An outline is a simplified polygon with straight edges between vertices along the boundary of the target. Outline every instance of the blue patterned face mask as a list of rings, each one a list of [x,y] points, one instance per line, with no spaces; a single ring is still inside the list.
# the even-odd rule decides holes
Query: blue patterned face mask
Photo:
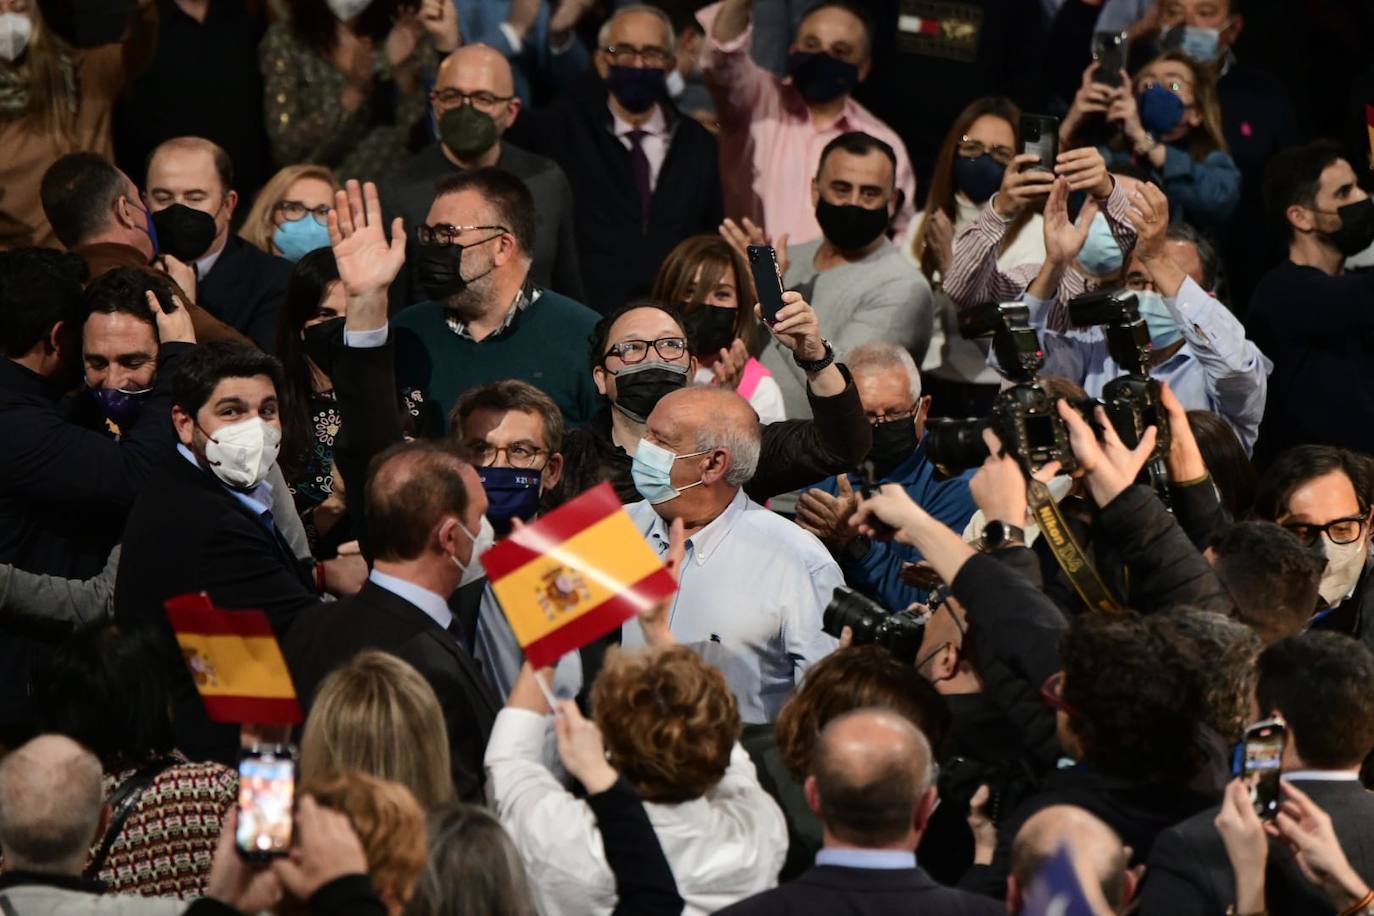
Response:
[[[701,480],[678,489],[671,482],[672,465],[680,458],[688,458],[707,454],[710,449],[680,455],[642,438],[638,444],[632,463],[632,478],[639,494],[653,506],[670,501],[680,496],[682,491],[700,485]]]
[[[1078,255],[1078,260],[1082,267],[1095,277],[1103,277],[1112,274],[1121,268],[1125,258],[1103,214],[1100,212],[1095,215],[1086,239]]]

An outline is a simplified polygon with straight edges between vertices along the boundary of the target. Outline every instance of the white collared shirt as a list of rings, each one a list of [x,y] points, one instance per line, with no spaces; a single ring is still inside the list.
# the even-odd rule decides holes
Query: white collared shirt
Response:
[[[742,721],[751,724],[773,722],[805,670],[835,649],[838,641],[822,632],[822,613],[844,578],[834,559],[816,538],[793,523],[753,502],[740,490],[721,515],[688,539],[668,625],[680,643],[693,648],[704,660],[722,670],[737,698]],[[669,545],[668,526],[652,507],[642,500],[625,508],[660,557],[666,555]],[[646,644],[636,619],[622,627],[622,645],[636,647]]]
[[[641,145],[650,166],[650,189],[656,188],[659,175],[666,157],[669,143],[669,132],[666,118],[661,105],[655,105],[652,113],[647,121],[637,127],[624,120],[612,109],[613,129],[615,135],[627,150],[632,150],[633,143],[629,135],[634,130],[644,131],[647,135],[641,138]]]
[[[228,239],[226,238],[224,243],[217,249],[194,261],[196,276],[198,282],[203,280],[213,268],[227,247]]]
[[[1305,769],[1282,773],[1281,778],[1286,781],[1331,782],[1359,781],[1359,769],[1347,770],[1317,770]]]
[[[528,871],[539,912],[545,916],[606,916],[617,900],[615,879],[605,858],[603,842],[590,806],[567,791],[540,761],[548,718],[526,710],[507,707],[498,714],[486,750],[487,796],[525,862],[539,863]],[[701,798],[676,804],[643,803],[675,878],[686,916],[703,916],[774,886],[788,847],[786,824],[776,803],[761,786],[747,752],[736,743],[723,779]]]

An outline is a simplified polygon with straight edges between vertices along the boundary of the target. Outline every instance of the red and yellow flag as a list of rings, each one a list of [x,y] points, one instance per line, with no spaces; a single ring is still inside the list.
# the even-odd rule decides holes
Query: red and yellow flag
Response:
[[[536,668],[553,664],[562,656],[600,637],[676,590],[676,582],[633,523],[608,483],[589,490],[544,517],[517,530],[481,556],[495,594],[528,660]]]
[[[1371,165],[1374,165],[1374,104],[1365,104],[1365,115],[1370,151],[1370,159]]]
[[[261,610],[223,610],[215,608],[205,592],[177,596],[164,602],[167,614],[209,718],[215,722],[291,725],[304,721],[294,686],[271,625]]]

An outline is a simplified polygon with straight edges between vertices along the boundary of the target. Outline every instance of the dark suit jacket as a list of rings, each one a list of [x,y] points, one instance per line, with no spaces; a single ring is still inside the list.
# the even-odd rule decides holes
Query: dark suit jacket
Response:
[[[536,231],[530,276],[535,284],[579,301],[584,298],[573,219],[573,192],[567,178],[557,164],[549,158],[528,152],[510,143],[503,142],[496,166],[520,178],[529,189],[534,200]],[[417,153],[400,168],[381,182],[379,189],[388,226],[397,215],[403,218],[408,238],[414,238],[416,227],[424,224],[435,197],[435,187],[440,180],[463,173],[461,169],[446,157],[440,143],[436,142]],[[411,271],[406,270],[392,286],[392,307],[398,308],[430,298],[418,290]]]
[[[217,318],[249,337],[266,352],[275,354],[278,318],[292,270],[291,262],[264,252],[238,237],[231,234],[221,255],[207,274],[198,280],[198,303]]]
[[[217,608],[263,610],[281,641],[299,612],[319,602],[311,576],[279,535],[275,536],[210,473],[192,464],[173,450],[158,471],[157,485],[145,488],[133,505],[124,533],[114,596],[115,619],[122,627],[148,629],[158,637],[173,684],[174,715],[178,747],[194,760],[211,759],[228,765],[236,764],[239,743],[237,727],[214,724],[207,719],[168,622],[162,602],[173,596],[205,590]]]
[[[1005,913],[1005,905],[997,900],[938,885],[922,869],[880,870],[817,865],[791,882],[761,893],[720,911],[720,916],[831,916],[842,913],[854,916],[889,916],[900,913],[920,914],[924,916],[990,916]]]
[[[454,784],[462,800],[481,804],[483,797],[483,756],[499,705],[474,661],[454,637],[415,605],[369,581],[358,594],[335,603],[322,604],[304,613],[293,628],[285,644],[285,655],[301,700],[309,705],[322,679],[365,649],[378,649],[397,656],[415,667],[433,688],[445,715]]]
[[[606,86],[594,73],[570,85],[551,108],[523,112],[506,136],[527,149],[556,160],[572,184],[582,276],[587,304],[601,313],[649,293],[657,269],[671,249],[690,235],[717,232],[723,213],[716,139],[697,122],[678,113],[669,102],[664,102],[670,133],[668,149],[656,183],[646,224],[633,174],[630,152],[614,134]]]
[[[1148,862],[1141,898],[1143,916],[1213,916],[1235,903],[1234,875],[1222,840],[1213,823],[1218,810],[1215,806],[1159,834]],[[1337,782],[1300,780],[1294,782],[1330,815],[1339,843],[1356,871],[1367,881],[1374,882],[1374,795],[1355,780]],[[1286,914],[1332,914],[1337,910],[1305,880],[1283,843],[1271,841],[1266,879],[1268,912]]]

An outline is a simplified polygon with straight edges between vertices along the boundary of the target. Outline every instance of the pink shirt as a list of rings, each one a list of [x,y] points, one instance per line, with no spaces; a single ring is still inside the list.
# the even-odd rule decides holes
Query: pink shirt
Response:
[[[718,108],[721,175],[727,216],[737,219],[747,216],[761,224],[774,240],[787,233],[792,244],[821,237],[809,192],[822,150],[829,141],[848,131],[863,131],[891,145],[897,158],[896,185],[905,197],[894,222],[899,234],[914,215],[915,179],[903,141],[893,130],[852,98],[847,98],[841,116],[827,128],[816,128],[802,96],[791,84],[757,65],[750,56],[752,24],[736,39],[723,45],[711,38],[713,21],[719,9],[719,2],[698,12],[697,18],[708,38],[702,69]]]

